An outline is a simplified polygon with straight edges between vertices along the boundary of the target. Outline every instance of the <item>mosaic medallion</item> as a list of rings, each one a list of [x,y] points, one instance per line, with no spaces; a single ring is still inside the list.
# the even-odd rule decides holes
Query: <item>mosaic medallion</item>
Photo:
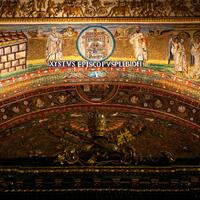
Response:
[[[77,48],[79,52],[80,55],[85,59],[91,61],[101,61],[105,60],[109,58],[113,52],[115,47],[115,43],[114,38],[111,32],[105,28],[100,26],[90,26],[81,31],[81,33],[79,35],[77,42]]]
[[[97,85],[87,85],[77,86],[76,88],[77,92],[82,99],[87,102],[92,103],[104,103],[110,100],[116,95],[118,90],[118,86],[106,84],[101,84]]]

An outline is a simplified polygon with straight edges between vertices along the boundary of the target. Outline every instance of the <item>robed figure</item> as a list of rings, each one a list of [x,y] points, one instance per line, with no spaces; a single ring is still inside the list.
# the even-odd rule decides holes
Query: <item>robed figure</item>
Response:
[[[61,60],[62,58],[62,35],[56,31],[56,27],[52,27],[51,30],[51,32],[47,40],[46,53],[46,58],[47,62],[51,60]]]
[[[143,33],[140,32],[141,30],[140,26],[137,26],[136,28],[136,32],[131,35],[129,41],[132,44],[134,52],[134,57],[138,60],[143,61],[145,64],[147,60],[147,53],[146,40]]]
[[[194,38],[192,44],[191,50],[191,54],[194,58],[194,62],[193,71],[192,69],[193,73],[193,76],[199,77],[200,75],[200,36],[198,36]]]

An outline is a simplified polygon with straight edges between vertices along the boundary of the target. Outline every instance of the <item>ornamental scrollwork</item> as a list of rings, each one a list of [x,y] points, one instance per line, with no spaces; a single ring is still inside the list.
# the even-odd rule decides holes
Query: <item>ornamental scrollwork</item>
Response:
[[[78,17],[106,17],[110,18],[121,17],[175,17],[200,17],[200,2],[195,0],[180,0],[176,1],[170,0],[144,0],[146,1],[138,0],[119,0],[115,1],[109,0],[51,0],[42,0],[38,1],[32,0],[2,0],[0,3],[0,18],[17,18],[21,17],[30,18],[46,18],[65,17],[69,18]]]

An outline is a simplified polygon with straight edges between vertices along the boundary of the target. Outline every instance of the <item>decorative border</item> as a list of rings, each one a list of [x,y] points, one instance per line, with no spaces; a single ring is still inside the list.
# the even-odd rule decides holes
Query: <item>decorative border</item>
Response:
[[[149,168],[141,167],[136,168],[124,167],[81,167],[77,168],[73,167],[69,168],[62,167],[51,167],[43,168],[39,167],[31,168],[24,167],[18,168],[14,167],[5,169],[0,168],[0,173],[4,175],[0,178],[1,192],[9,193],[18,192],[22,193],[31,192],[85,192],[83,191],[94,192],[152,192],[199,192],[199,181],[200,169],[186,166],[182,168],[166,167]],[[91,184],[88,188],[85,180],[86,177],[91,179]],[[66,178],[70,178],[70,183],[66,183]],[[33,188],[32,189],[27,181],[28,179],[31,183]]]
[[[115,167],[109,166],[101,166],[95,167],[97,166],[87,167],[78,166],[72,167],[22,167],[15,167],[9,168],[11,167],[4,168],[0,167],[0,173],[8,173],[6,172],[17,174],[17,173],[22,174],[47,174],[45,173],[54,174],[58,174],[79,173],[77,172],[86,173],[94,173],[98,174],[103,172],[104,173],[110,173],[114,174],[119,173],[143,173],[141,174],[150,173],[158,174],[161,173],[176,173],[181,172],[200,173],[200,167],[196,166],[187,166],[187,165],[182,167],[178,166],[166,167],[146,167],[134,166],[136,167],[122,166]]]
[[[60,18],[0,18],[0,24],[13,24],[18,23],[16,24],[23,23],[85,23],[87,24],[88,22],[93,23],[142,23],[146,24],[151,23],[198,23],[199,25],[200,21],[200,17],[192,17],[190,18],[186,17],[160,18],[130,18],[124,17],[126,18],[121,17],[117,18],[101,18],[97,17],[89,18],[64,18],[58,17]]]

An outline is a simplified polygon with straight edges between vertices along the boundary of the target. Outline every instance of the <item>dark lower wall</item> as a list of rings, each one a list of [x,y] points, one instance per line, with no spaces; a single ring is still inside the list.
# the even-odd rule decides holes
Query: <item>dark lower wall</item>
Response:
[[[126,199],[135,200],[141,200],[145,199],[152,200],[160,199],[164,200],[183,199],[191,199],[195,200],[200,198],[200,193],[179,193],[175,192],[171,193],[146,193],[142,192],[142,193],[121,192],[120,192],[70,192],[66,193],[14,193],[0,194],[0,198],[3,199],[9,199],[14,200],[18,198],[21,199],[38,200],[49,199],[47,200],[54,199],[66,199],[64,200],[73,199],[71,200],[76,199],[82,200],[83,199],[104,200],[122,200]]]

